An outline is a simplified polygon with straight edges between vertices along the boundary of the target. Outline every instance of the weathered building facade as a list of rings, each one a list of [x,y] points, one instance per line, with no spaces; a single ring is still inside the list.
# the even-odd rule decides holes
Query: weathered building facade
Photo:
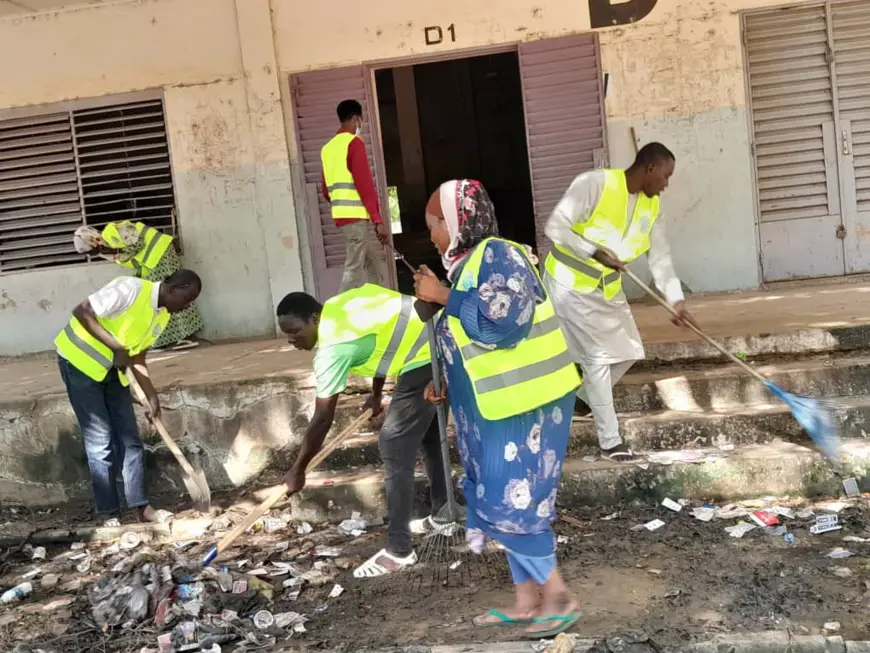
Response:
[[[273,334],[273,305],[285,292],[303,287],[323,297],[335,291],[344,250],[318,189],[320,147],[335,129],[334,104],[350,96],[366,107],[366,139],[385,215],[391,205],[396,246],[415,261],[432,255],[422,223],[422,202],[440,181],[456,176],[478,176],[492,193],[505,234],[546,249],[541,226],[571,177],[595,165],[627,166],[638,143],[660,140],[677,153],[677,173],[663,200],[677,270],[693,292],[748,289],[766,281],[864,272],[870,267],[865,241],[870,226],[870,40],[870,4],[864,0],[832,0],[785,4],[769,0],[599,0],[510,0],[493,9],[454,0],[417,4],[386,0],[365,7],[284,0],[118,0],[85,4],[45,0],[0,3],[0,246],[0,356],[45,350],[77,301],[120,272],[117,266],[76,256],[70,240],[75,226],[134,216],[179,235],[185,263],[200,273],[206,285],[200,304],[209,338],[239,338]],[[392,282],[405,283],[389,261],[384,263]]]

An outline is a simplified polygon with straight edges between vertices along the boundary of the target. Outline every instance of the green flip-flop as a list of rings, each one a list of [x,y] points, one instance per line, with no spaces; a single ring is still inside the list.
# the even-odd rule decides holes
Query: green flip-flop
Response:
[[[495,609],[490,609],[486,614],[474,617],[472,621],[473,625],[478,628],[501,627],[507,626],[528,625],[533,623],[534,619],[514,619]],[[499,621],[482,621],[486,616],[496,617]]]
[[[534,618],[530,623],[539,624],[550,622],[560,622],[558,626],[549,630],[543,631],[528,632],[524,633],[524,637],[528,639],[548,639],[557,635],[567,630],[577,622],[582,616],[582,612],[576,611],[567,615],[555,615],[546,617]]]

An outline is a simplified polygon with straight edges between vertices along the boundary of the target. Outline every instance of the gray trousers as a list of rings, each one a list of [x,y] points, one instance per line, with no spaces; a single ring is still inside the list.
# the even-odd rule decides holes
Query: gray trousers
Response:
[[[378,244],[372,237],[373,226],[370,220],[359,220],[340,227],[346,243],[346,260],[339,290],[340,293],[352,289],[360,287],[367,283],[382,285],[380,262],[383,257]]]
[[[446,503],[446,481],[443,470],[439,431],[435,406],[424,399],[425,388],[433,380],[431,367],[427,364],[399,376],[379,439],[380,454],[384,464],[386,497],[389,522],[387,538],[387,552],[403,558],[413,551],[410,528],[410,522],[415,500],[414,475],[417,451],[421,450],[426,473],[430,483],[430,495],[432,506],[432,514],[436,514]]]

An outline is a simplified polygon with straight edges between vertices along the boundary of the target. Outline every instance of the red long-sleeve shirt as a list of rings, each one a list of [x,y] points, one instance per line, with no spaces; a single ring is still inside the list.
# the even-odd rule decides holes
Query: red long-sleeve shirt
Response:
[[[356,137],[349,143],[347,155],[347,166],[352,176],[355,187],[373,223],[377,224],[381,223],[381,218],[377,193],[369,166],[364,142],[360,137]],[[321,169],[321,182],[322,194],[328,203],[330,200],[323,171]],[[360,220],[353,219],[334,219],[336,226],[340,227]],[[339,129],[338,133],[352,133],[347,130]]]

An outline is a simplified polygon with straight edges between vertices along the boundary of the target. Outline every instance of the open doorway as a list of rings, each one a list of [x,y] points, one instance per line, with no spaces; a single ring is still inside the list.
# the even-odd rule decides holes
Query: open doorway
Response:
[[[386,177],[395,247],[415,265],[425,264],[442,275],[439,255],[430,241],[425,223],[425,207],[430,195],[441,183],[450,179],[469,178],[481,180],[495,204],[501,236],[536,247],[536,231],[519,62],[516,51],[496,54],[376,70],[375,76]],[[413,283],[407,270],[399,265],[397,271],[400,292],[413,293]]]

